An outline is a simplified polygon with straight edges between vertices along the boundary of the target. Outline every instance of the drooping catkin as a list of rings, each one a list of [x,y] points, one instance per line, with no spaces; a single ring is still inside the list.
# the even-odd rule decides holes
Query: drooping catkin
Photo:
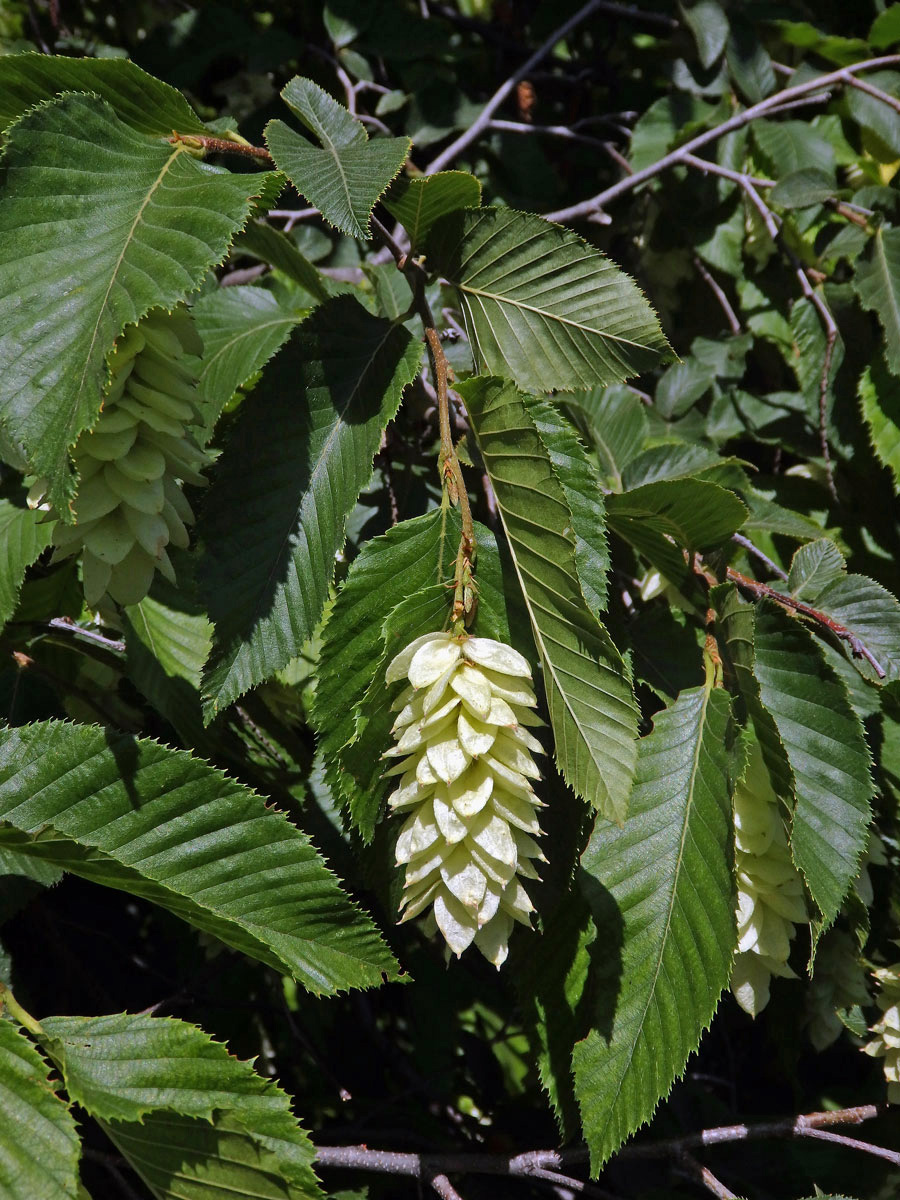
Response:
[[[540,725],[528,662],[514,649],[488,638],[434,632],[414,640],[390,664],[385,675],[388,685],[406,678],[409,684],[393,704],[399,711],[393,730],[397,743],[385,756],[402,759],[387,774],[401,777],[388,802],[391,809],[407,816],[396,846],[397,863],[406,867],[402,922],[428,910],[452,952],[458,956],[472,943],[498,968],[507,958],[509,937],[515,920],[529,926],[533,907],[521,880],[538,878],[534,860],[545,861],[534,837],[541,834],[538,818],[539,801],[530,782],[541,777],[532,755],[543,748],[526,727]]]
[[[147,593],[157,570],[174,583],[175,576],[166,546],[187,547],[194,515],[182,491],[182,484],[206,485],[201,472],[209,460],[187,429],[199,419],[195,402],[200,344],[189,315],[183,311],[168,313],[156,310],[126,330],[117,342],[110,360],[111,379],[98,421],[78,439],[72,454],[80,477],[75,504],[75,524],[65,524],[49,506],[48,519],[57,519],[53,533],[54,562],[81,552],[84,593],[89,606],[96,607],[108,596],[122,605],[137,604]],[[47,481],[37,480],[28,496],[32,507],[42,506]]]
[[[785,827],[759,744],[754,741],[744,775],[736,786],[734,798],[738,944],[730,986],[740,1006],[754,1017],[768,1004],[770,983],[772,976],[791,977],[795,974],[788,965],[790,942],[795,933],[795,923],[806,922],[807,914],[802,880],[791,858]]]

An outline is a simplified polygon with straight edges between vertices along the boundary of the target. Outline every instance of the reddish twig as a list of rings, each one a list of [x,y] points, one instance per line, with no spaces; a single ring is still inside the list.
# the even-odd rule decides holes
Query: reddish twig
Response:
[[[229,139],[203,135],[185,134],[174,131],[168,141],[173,144],[183,144],[189,149],[201,150],[205,153],[232,153],[259,159],[271,165],[273,161],[271,154],[266,148],[253,146],[247,143],[235,141]]]
[[[729,566],[726,573],[729,580],[758,598],[770,598],[784,607],[810,619],[829,631],[832,635],[848,644],[853,654],[868,661],[880,678],[885,678],[886,672],[875,657],[858,636],[823,612],[771,587],[767,584],[756,581]]]
[[[679,1157],[680,1161],[688,1176],[703,1186],[720,1200],[740,1200],[737,1196],[710,1171],[708,1167],[704,1166],[689,1152],[685,1151]]]

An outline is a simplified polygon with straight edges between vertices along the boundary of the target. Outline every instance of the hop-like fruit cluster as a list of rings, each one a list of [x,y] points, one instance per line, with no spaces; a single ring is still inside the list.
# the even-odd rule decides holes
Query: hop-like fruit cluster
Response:
[[[754,742],[743,778],[737,785],[734,797],[738,943],[730,987],[741,1007],[754,1017],[768,1004],[771,976],[791,977],[795,974],[787,965],[795,922],[804,922],[807,917],[802,881],[792,861],[779,805],[758,743]]]
[[[900,963],[876,970],[872,973],[880,984],[881,989],[876,1001],[882,1013],[881,1019],[870,1029],[875,1036],[863,1049],[871,1056],[884,1058],[884,1073],[887,1084],[887,1098],[890,1103],[900,1103]]]
[[[813,1046],[821,1052],[836,1040],[844,1027],[836,1011],[848,1009],[855,1005],[866,1005],[870,1003],[865,971],[854,939],[844,930],[831,930],[816,952],[814,975],[807,993],[808,1031]]]
[[[392,810],[408,814],[396,846],[397,863],[406,867],[402,922],[431,909],[429,916],[457,957],[472,943],[498,968],[507,958],[509,937],[515,920],[529,926],[533,907],[520,878],[539,878],[533,860],[546,861],[533,837],[542,833],[536,811],[542,806],[529,782],[541,776],[531,754],[543,748],[525,726],[540,726],[528,662],[515,650],[489,638],[431,633],[415,640],[392,661],[385,674],[388,685],[407,678],[409,685],[393,703],[399,711],[393,730],[398,743],[385,755],[402,760],[386,774],[400,776],[399,785],[387,801]]]
[[[156,569],[174,583],[174,573],[166,548],[170,544],[183,549],[190,545],[187,527],[195,518],[180,486],[185,482],[202,486],[206,482],[200,471],[209,461],[185,427],[198,419],[195,401],[198,359],[193,355],[202,348],[187,312],[169,314],[157,311],[127,329],[117,343],[110,361],[111,379],[99,419],[76,443],[73,455],[80,477],[73,525],[57,521],[52,536],[55,561],[82,552],[83,584],[87,603],[94,608],[107,596],[124,605],[138,603],[148,592]],[[33,507],[41,505],[47,484],[40,479],[28,495]],[[52,520],[56,515],[52,507],[47,513]]]

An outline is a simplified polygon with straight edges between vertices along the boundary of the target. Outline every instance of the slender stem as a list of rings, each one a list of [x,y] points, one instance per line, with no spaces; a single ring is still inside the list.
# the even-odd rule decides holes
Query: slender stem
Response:
[[[825,301],[810,281],[809,272],[790,247],[786,245],[780,235],[781,227],[779,219],[757,192],[756,182],[751,176],[725,168],[690,154],[684,154],[682,160],[684,164],[699,170],[725,176],[739,185],[758,212],[772,240],[779,245],[790,261],[804,297],[814,306],[822,326],[826,341],[820,374],[818,403],[819,415],[818,422],[820,445],[825,464],[829,491],[834,500],[838,501],[827,433],[827,410],[831,368],[838,332],[837,325]]]
[[[814,103],[826,98],[820,94],[831,85],[849,85],[859,72],[900,64],[900,55],[890,55],[866,60],[779,91],[712,128],[703,132],[655,162],[627,177],[601,192],[579,203],[545,214],[548,220],[564,222],[590,217],[605,205],[671,168],[684,162],[685,156],[733,131],[741,128],[762,116],[784,110],[786,103]]]
[[[814,621],[826,629],[834,636],[848,643],[853,654],[868,661],[880,679],[887,674],[874,655],[865,645],[859,637],[846,627],[838,623],[825,613],[771,587],[767,584],[756,581],[729,566],[726,573],[728,580],[750,593],[757,599],[768,598],[793,611]]]
[[[736,335],[741,332],[741,324],[724,291],[706,267],[699,256],[695,254],[693,260],[695,268],[714,295],[724,314],[732,333]]]
[[[575,14],[553,31],[535,52],[510,76],[506,79],[490,98],[473,124],[429,163],[424,174],[431,174],[442,170],[479,137],[489,125],[494,113],[520,82],[528,75],[530,71],[550,53],[556,45],[592,14],[604,6],[601,0],[589,0]]]
[[[384,225],[373,215],[371,222],[373,232],[390,252],[397,266],[407,276],[413,295],[413,304],[422,322],[434,378],[440,433],[439,468],[442,484],[453,503],[459,505],[462,527],[454,574],[455,590],[451,622],[459,629],[474,618],[475,594],[473,574],[476,547],[471,509],[461,466],[454,447],[450,417],[449,386],[449,368],[440,337],[425,291],[426,274],[418,262],[407,255]]]
[[[124,653],[126,648],[124,641],[111,639],[99,633],[76,624],[70,617],[56,617],[50,619],[48,623],[51,629],[63,631],[73,634],[77,637],[81,637],[115,653]]]
[[[6,984],[0,981],[0,1010],[4,1006],[16,1022],[26,1029],[36,1038],[45,1038],[45,1032],[39,1022],[28,1013],[16,1000]]]
[[[680,1160],[688,1175],[703,1186],[720,1200],[739,1200],[739,1198],[706,1167],[701,1164],[694,1156],[685,1150],[680,1156]]]
[[[781,567],[777,564],[745,536],[738,533],[732,534],[732,541],[740,545],[749,553],[753,555],[766,565],[769,570],[783,580],[788,580],[788,573]]]

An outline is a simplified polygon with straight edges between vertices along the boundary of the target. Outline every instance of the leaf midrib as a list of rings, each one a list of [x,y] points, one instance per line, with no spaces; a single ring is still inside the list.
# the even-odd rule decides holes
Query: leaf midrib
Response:
[[[620,1074],[613,1099],[608,1108],[609,1115],[603,1127],[604,1134],[609,1127],[612,1115],[616,1112],[618,1099],[633,1060],[640,1034],[644,1027],[648,1011],[655,996],[671,925],[682,865],[690,817],[694,800],[694,793],[699,766],[700,753],[703,745],[707,711],[711,695],[711,689],[706,687],[699,726],[700,732],[696,742],[690,774],[690,788],[684,810],[684,816],[675,867],[672,873],[672,881],[666,912],[665,925],[659,943],[660,947],[651,985],[647,993],[647,999],[642,1010],[638,1031],[632,1039],[625,1064]]]
[[[102,319],[106,312],[113,286],[116,282],[126,254],[134,240],[135,234],[145,211],[169,170],[178,157],[186,151],[181,143],[175,145],[153,184],[147,192],[132,222],[113,269],[97,315],[96,321],[84,359],[82,374],[78,384],[77,395],[81,396],[84,389],[87,373],[92,361]],[[77,415],[74,411],[66,427],[71,430],[73,423],[77,423]]]

